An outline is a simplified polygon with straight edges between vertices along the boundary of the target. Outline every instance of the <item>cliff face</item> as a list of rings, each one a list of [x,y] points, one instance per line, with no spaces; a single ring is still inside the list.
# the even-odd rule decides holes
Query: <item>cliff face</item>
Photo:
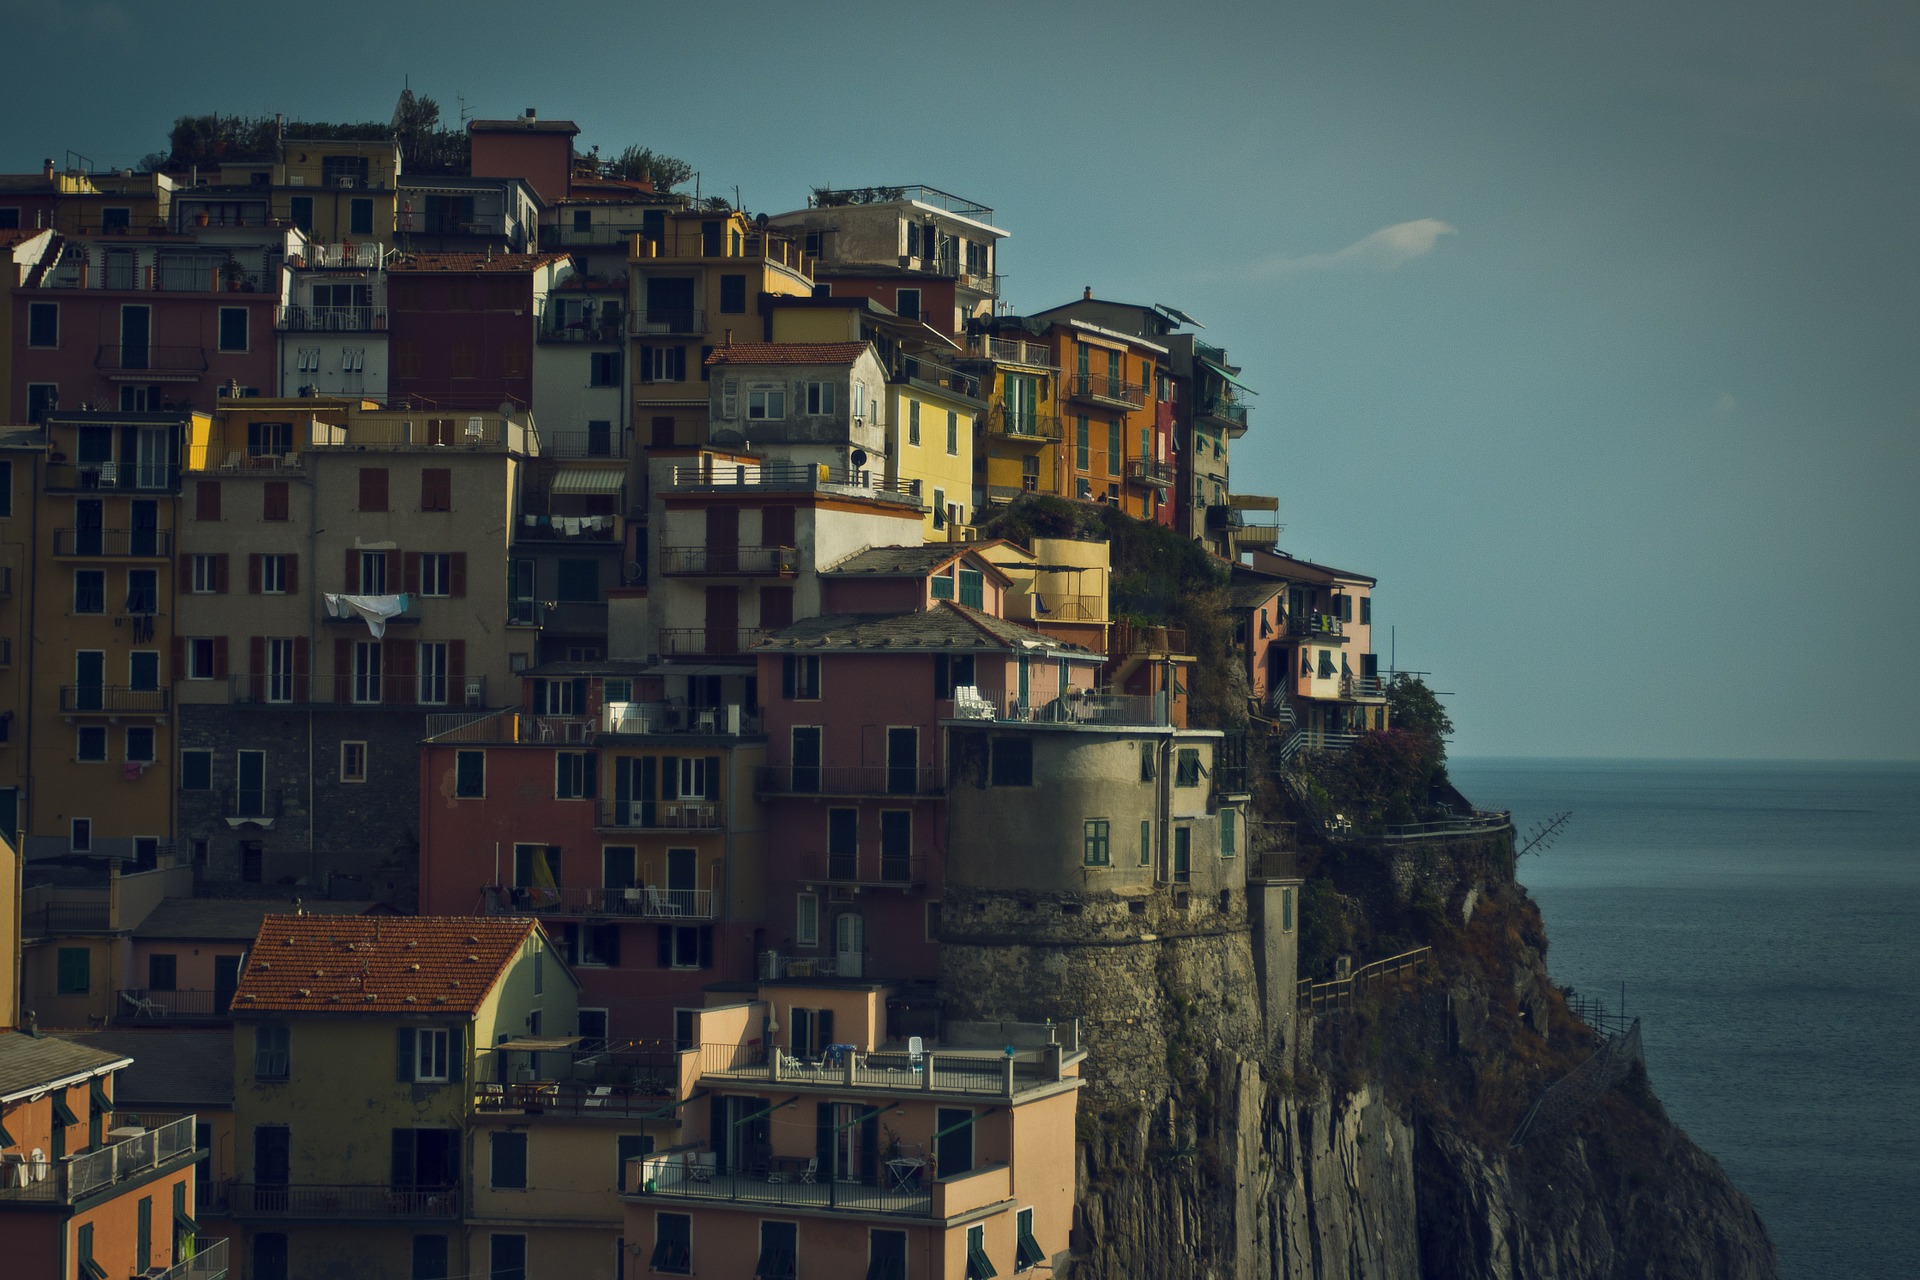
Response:
[[[1336,1280],[1407,1277],[1570,1280],[1666,1276],[1763,1280],[1775,1274],[1772,1246],[1748,1202],[1664,1114],[1639,1070],[1577,1113],[1509,1148],[1514,1127],[1545,1089],[1594,1053],[1599,1038],[1573,1018],[1547,976],[1538,913],[1513,879],[1510,839],[1481,844],[1336,851],[1319,868],[1359,924],[1354,942],[1361,956],[1428,940],[1435,953],[1416,981],[1365,996],[1341,1014],[1300,1019],[1282,1043],[1259,1014],[1257,910],[1205,902],[1148,921],[1090,900],[1058,904],[1057,924],[1014,934],[988,902],[950,901],[944,976],[950,1016],[1081,1016],[1090,1052],[1082,1097],[1073,1280],[1148,1276]],[[1020,903],[1028,922],[1050,905]]]

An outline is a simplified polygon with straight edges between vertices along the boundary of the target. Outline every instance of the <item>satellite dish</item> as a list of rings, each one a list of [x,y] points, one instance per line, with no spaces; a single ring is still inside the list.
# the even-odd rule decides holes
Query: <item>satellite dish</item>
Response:
[[[864,466],[868,460],[868,456],[864,450],[855,448],[851,455],[851,463],[856,469]]]

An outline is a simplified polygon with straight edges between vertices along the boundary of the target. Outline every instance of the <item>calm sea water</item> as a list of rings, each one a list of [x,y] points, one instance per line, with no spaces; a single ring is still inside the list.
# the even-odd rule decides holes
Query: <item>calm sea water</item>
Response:
[[[1920,1276],[1920,766],[1474,759],[1452,762],[1453,780],[1479,807],[1512,809],[1521,835],[1553,813],[1571,809],[1574,820],[1550,850],[1523,858],[1519,876],[1542,906],[1551,940],[1549,965],[1556,980],[1616,1006],[1624,982],[1627,1013],[1640,1015],[1650,1078],[1671,1114],[1751,1198],[1770,1229],[1785,1277],[1905,1278]]]

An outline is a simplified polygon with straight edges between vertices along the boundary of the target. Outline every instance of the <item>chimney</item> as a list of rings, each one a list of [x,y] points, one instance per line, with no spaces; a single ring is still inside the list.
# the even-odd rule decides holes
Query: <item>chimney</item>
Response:
[[[533,107],[529,107],[525,109],[524,121],[529,128],[533,127],[537,121],[537,110]]]
[[[1093,297],[1090,286],[1083,286],[1083,300],[1091,301]]]
[[[45,158],[43,161],[43,176],[45,180],[52,181],[55,176],[55,166],[52,158]]]

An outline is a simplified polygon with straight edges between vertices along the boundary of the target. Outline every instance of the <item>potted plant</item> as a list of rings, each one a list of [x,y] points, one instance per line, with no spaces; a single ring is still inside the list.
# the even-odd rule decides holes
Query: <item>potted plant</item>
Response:
[[[245,270],[235,257],[229,256],[222,265],[221,270],[222,278],[228,291],[235,292],[239,291],[245,279]]]

